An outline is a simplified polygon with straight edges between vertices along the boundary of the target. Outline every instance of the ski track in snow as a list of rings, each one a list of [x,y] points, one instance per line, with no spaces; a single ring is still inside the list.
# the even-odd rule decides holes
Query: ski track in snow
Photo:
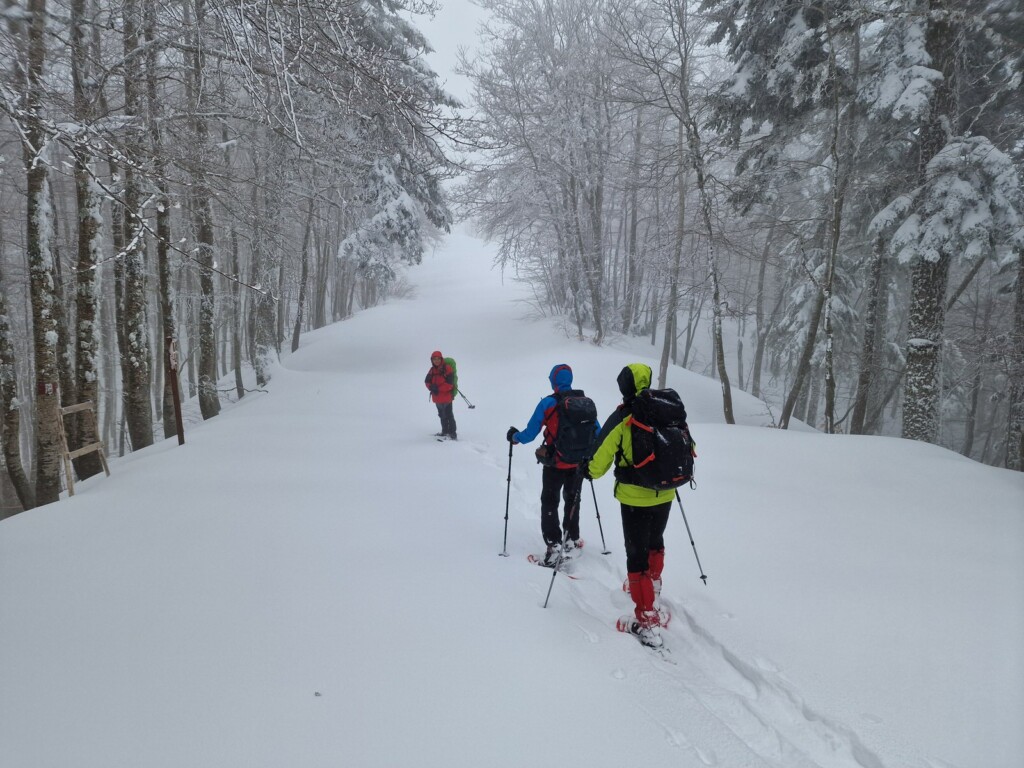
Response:
[[[612,617],[632,611],[632,601],[622,589],[621,553],[603,557],[593,537],[571,565],[571,579],[556,575],[547,611],[557,611],[566,591],[581,615],[572,621],[583,643],[593,647],[609,641],[620,643],[619,665],[608,673],[637,691],[634,697],[652,722],[657,722],[668,744],[691,755],[707,766],[772,766],[776,768],[886,768],[882,760],[868,749],[852,729],[813,710],[782,678],[776,665],[762,656],[746,661],[721,643],[680,604],[665,595],[664,600],[674,615],[670,627],[662,630],[667,652],[663,659],[654,651],[640,647],[635,639],[615,630]],[[521,461],[512,468],[509,513],[529,522],[528,529],[539,528],[539,480],[535,467]],[[488,445],[462,438],[455,445],[473,460],[508,474],[508,461],[500,462]],[[551,571],[523,563],[540,607],[548,593]],[[679,709],[680,698],[693,705]]]
[[[556,602],[556,590],[568,590],[571,602],[584,617],[574,622],[585,643],[621,642],[621,665],[610,671],[612,676],[638,689],[635,699],[645,702],[642,708],[664,731],[666,742],[695,756],[706,766],[776,766],[788,768],[886,768],[881,759],[865,747],[853,730],[818,713],[777,676],[775,665],[761,658],[748,662],[734,654],[698,623],[692,614],[672,599],[664,599],[674,614],[671,626],[662,631],[671,664],[659,658],[655,652],[643,648],[632,638],[616,630],[608,617],[629,612],[633,603],[622,589],[614,561],[589,546],[576,566],[576,581],[556,580],[551,602]],[[547,579],[533,586],[542,600],[547,590]],[[678,712],[680,695],[694,704]],[[665,716],[676,709],[678,717]],[[735,738],[723,737],[723,730]]]
[[[664,730],[666,742],[697,757],[704,766],[764,765],[791,768],[885,768],[883,761],[864,746],[854,731],[817,713],[779,678],[777,666],[762,657],[746,662],[723,645],[677,602],[664,597],[674,616],[671,626],[662,631],[669,654],[669,663],[614,628],[612,617],[632,611],[632,601],[621,588],[621,553],[604,556],[592,539],[573,563],[572,580],[556,577],[547,611],[555,611],[561,589],[569,591],[569,599],[583,616],[574,622],[584,643],[621,642],[622,665],[610,673],[639,689],[645,713]],[[513,510],[539,528],[539,486],[534,468],[512,472]],[[490,466],[506,470],[483,445],[460,441],[459,445]],[[542,605],[550,583],[550,571],[544,569],[531,580],[531,588]],[[673,720],[664,716],[675,709],[681,692],[694,703]],[[723,727],[735,736],[724,743],[704,744],[711,734],[722,734]],[[693,718],[695,709],[702,716],[697,723]],[[720,761],[718,754],[730,756]]]

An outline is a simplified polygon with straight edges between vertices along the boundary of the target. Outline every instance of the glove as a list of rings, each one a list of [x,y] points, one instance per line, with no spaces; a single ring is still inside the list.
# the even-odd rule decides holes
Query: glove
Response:
[[[589,468],[589,462],[586,462],[580,465],[580,469],[583,479],[589,481],[593,480]]]
[[[429,389],[430,393],[435,396],[439,394],[439,388],[436,386],[431,386]]]
[[[520,430],[513,426],[507,431],[506,438],[508,442],[513,443],[515,442],[514,438],[515,434]]]

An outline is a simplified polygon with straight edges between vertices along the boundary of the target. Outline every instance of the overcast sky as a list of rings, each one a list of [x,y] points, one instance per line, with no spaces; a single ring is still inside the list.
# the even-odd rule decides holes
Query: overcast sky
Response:
[[[445,85],[447,91],[465,103],[469,101],[470,89],[469,82],[464,78],[454,74],[459,47],[473,50],[476,44],[476,28],[486,13],[469,0],[441,0],[442,6],[433,19],[422,16],[413,17],[413,22],[426,36],[435,52],[428,57],[431,65]]]

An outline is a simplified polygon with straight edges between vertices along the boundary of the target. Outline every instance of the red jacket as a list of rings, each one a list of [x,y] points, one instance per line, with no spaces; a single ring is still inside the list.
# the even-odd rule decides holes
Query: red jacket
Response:
[[[431,392],[431,398],[434,403],[451,403],[454,398],[454,371],[449,364],[443,362],[438,366],[432,366],[427,373],[424,381],[426,386]]]

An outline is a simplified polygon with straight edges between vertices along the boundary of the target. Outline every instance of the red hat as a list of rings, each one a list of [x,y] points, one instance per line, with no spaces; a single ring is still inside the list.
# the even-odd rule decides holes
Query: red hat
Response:
[[[443,357],[442,353],[438,350],[436,350],[431,353],[431,358],[438,357]]]

